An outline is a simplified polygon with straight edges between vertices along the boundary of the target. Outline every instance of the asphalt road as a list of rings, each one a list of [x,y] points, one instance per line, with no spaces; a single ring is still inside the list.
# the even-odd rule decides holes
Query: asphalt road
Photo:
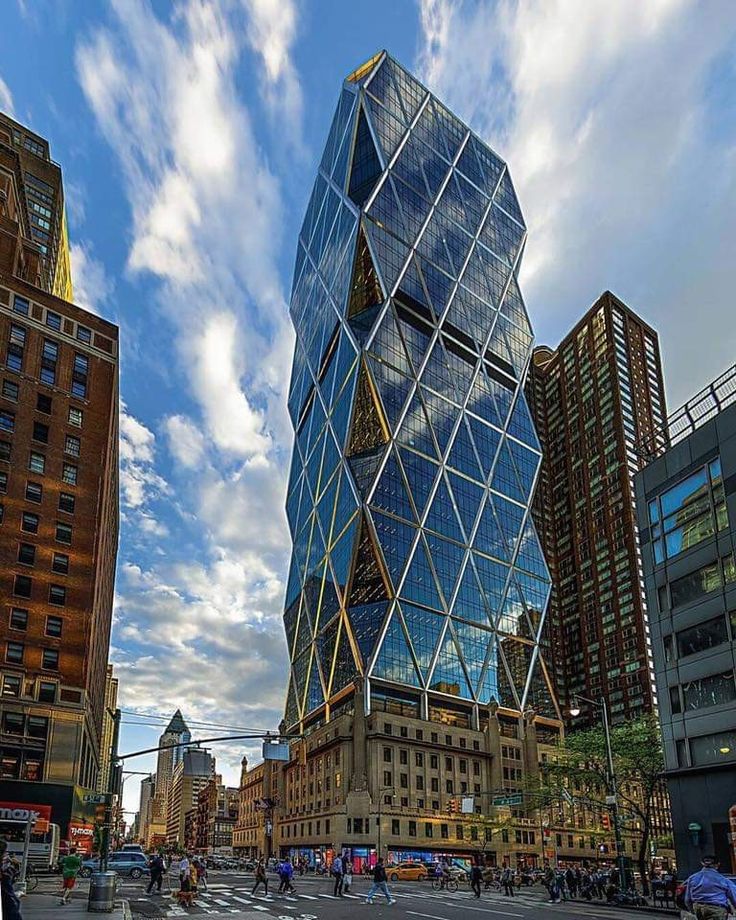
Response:
[[[570,902],[554,905],[546,902],[546,891],[539,885],[521,890],[520,894],[512,899],[495,892],[484,892],[479,902],[465,885],[453,894],[433,891],[429,882],[395,882],[389,886],[396,903],[389,906],[381,894],[371,906],[364,902],[370,883],[368,879],[356,878],[350,896],[334,899],[332,879],[295,876],[296,894],[287,896],[277,896],[278,878],[270,875],[268,895],[251,895],[253,875],[236,872],[210,873],[208,891],[200,890],[194,906],[188,910],[180,908],[168,893],[146,895],[147,880],[123,880],[120,894],[128,900],[135,920],[161,920],[172,917],[196,916],[229,917],[233,920],[333,920],[400,917],[404,920],[536,920],[565,920],[576,917],[582,920],[631,920],[635,917],[645,920],[665,920],[673,915],[654,912],[611,908],[595,902]]]

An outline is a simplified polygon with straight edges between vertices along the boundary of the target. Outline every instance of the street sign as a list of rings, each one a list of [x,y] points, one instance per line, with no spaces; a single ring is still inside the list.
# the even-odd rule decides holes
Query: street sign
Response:
[[[606,805],[613,806],[611,805],[616,805],[617,801],[617,797],[614,795],[608,795],[605,797],[605,801]]]
[[[523,801],[523,797],[520,793],[516,795],[498,796],[492,798],[492,806],[520,806]]]
[[[472,814],[475,812],[474,801],[474,797],[470,796],[464,796],[461,801],[461,814]]]
[[[82,796],[83,803],[88,804],[107,804],[108,798],[107,794],[86,794]]]
[[[573,798],[569,791],[563,786],[560,791],[563,798],[567,803],[568,805],[573,806],[574,802]]]

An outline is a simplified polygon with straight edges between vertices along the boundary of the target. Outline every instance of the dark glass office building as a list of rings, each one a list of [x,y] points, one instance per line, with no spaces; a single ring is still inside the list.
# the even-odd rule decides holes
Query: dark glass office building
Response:
[[[288,726],[306,729],[336,716],[360,685],[368,712],[389,699],[424,720],[441,708],[467,712],[470,725],[479,725],[479,709],[495,700],[502,708],[557,717],[539,641],[551,582],[529,509],[542,454],[522,389],[533,345],[531,328],[516,279],[526,231],[506,164],[392,58],[383,52],[345,79],[299,238],[290,309],[297,336],[288,406],[296,434],[286,505],[294,545],[283,614],[291,665],[285,720]]]
[[[649,464],[636,476],[636,494],[667,777],[671,800],[678,868],[682,876],[698,868],[702,854],[716,852],[723,872],[736,872],[736,562],[736,368],[732,368],[670,417],[664,427],[639,443],[638,451]]]

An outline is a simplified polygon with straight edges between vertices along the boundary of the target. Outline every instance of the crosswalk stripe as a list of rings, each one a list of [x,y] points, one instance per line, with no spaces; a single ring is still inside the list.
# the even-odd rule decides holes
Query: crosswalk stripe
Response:
[[[319,900],[316,896],[304,894],[299,894],[298,897],[303,899],[314,900]]]
[[[240,903],[245,904],[249,904],[253,903],[249,900],[241,897],[234,895],[233,894],[232,899]]]

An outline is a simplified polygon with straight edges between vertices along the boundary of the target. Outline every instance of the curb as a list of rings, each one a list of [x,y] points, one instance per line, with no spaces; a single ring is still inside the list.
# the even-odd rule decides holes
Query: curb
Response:
[[[121,903],[123,918],[123,920],[132,920],[132,912],[128,901],[124,899]]]

